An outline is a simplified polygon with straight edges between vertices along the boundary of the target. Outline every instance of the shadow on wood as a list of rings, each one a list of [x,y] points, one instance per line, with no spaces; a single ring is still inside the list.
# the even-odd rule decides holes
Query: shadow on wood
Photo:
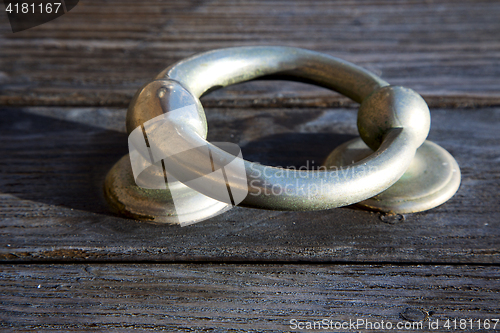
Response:
[[[22,111],[3,109],[0,113],[2,120],[0,124],[1,151],[0,170],[0,192],[24,199],[97,213],[110,214],[104,199],[102,186],[106,173],[118,159],[128,152],[126,134],[87,125],[36,115]]]
[[[242,152],[245,159],[267,165],[294,169],[309,170],[316,169],[321,166],[324,160],[331,152],[337,146],[356,137],[357,136],[346,134],[324,133],[284,133],[263,137],[249,143],[242,147]]]
[[[0,148],[2,158],[1,165],[0,192],[13,195],[21,199],[29,200],[102,214],[110,214],[102,193],[102,186],[106,172],[127,152],[127,134],[74,122],[56,119],[26,112],[3,109],[0,113],[3,120],[0,126],[1,136],[3,144]],[[260,138],[245,145],[242,149],[245,159],[275,166],[310,169],[317,167],[333,148],[346,141],[352,139],[353,135],[329,133],[283,133]]]

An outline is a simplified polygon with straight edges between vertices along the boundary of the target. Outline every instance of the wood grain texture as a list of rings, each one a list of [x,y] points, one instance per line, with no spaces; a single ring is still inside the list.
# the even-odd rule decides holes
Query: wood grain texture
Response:
[[[189,55],[221,47],[253,45],[283,45],[307,48],[330,54],[366,67],[395,85],[404,85],[421,93],[432,106],[440,107],[500,105],[500,41],[500,4],[497,0],[477,1],[442,0],[438,1],[388,0],[353,1],[268,1],[264,0],[244,1],[227,0],[209,1],[109,1],[87,0],[79,3],[71,12],[56,20],[29,30],[12,34],[6,20],[0,23],[0,105],[26,105],[127,106],[136,89],[147,82],[165,67]],[[261,86],[232,87],[206,100],[207,105],[223,107],[276,104],[294,106],[336,106],[350,104],[348,100],[337,95],[313,88],[298,89],[292,84],[270,82],[263,90]]]
[[[69,265],[1,265],[0,293],[3,300],[0,305],[0,328],[12,329],[19,333],[29,330],[86,331],[130,331],[134,330],[184,332],[273,332],[298,331],[290,329],[290,320],[309,321],[331,320],[340,322],[360,319],[373,322],[391,322],[395,327],[398,322],[410,324],[411,320],[423,322],[423,329],[397,331],[440,332],[447,331],[443,326],[447,319],[492,319],[500,317],[500,272],[498,267],[464,266],[321,265],[164,265],[114,264],[98,265],[75,264]],[[439,331],[428,329],[429,321],[440,321]],[[340,331],[368,331],[361,328]],[[458,331],[479,331],[474,329]]]
[[[500,140],[500,109],[492,108],[473,110],[433,110],[430,139],[441,145],[456,157],[462,171],[462,184],[457,194],[445,204],[427,212],[407,215],[403,223],[383,222],[379,214],[354,209],[350,207],[316,212],[286,212],[236,208],[215,218],[184,228],[149,224],[110,215],[102,194],[103,179],[110,167],[127,152],[126,139],[123,129],[125,109],[67,108],[2,109],[0,128],[0,194],[0,230],[3,244],[0,250],[0,258],[5,261],[37,262],[45,260],[88,261],[272,261],[460,263],[500,263],[500,211],[498,206],[500,158],[498,147]],[[339,144],[357,135],[356,111],[351,109],[302,109],[208,109],[209,140],[234,142],[243,146],[243,156],[247,159],[277,166],[318,166],[331,150]]]
[[[289,320],[314,321],[320,320],[423,321],[426,333],[431,320],[500,318],[500,207],[500,131],[500,3],[496,0],[363,0],[349,1],[263,0],[193,0],[179,1],[85,0],[63,17],[27,31],[12,34],[4,15],[0,15],[0,250],[0,331],[76,331],[267,332],[290,331]],[[408,215],[401,221],[351,207],[319,212],[283,212],[236,208],[215,218],[184,228],[152,224],[116,217],[109,212],[102,193],[103,176],[127,152],[124,109],[137,89],[168,65],[190,55],[216,48],[247,45],[285,45],[321,51],[361,65],[393,84],[407,86],[422,94],[433,110],[430,138],[453,154],[461,167],[463,181],[457,194],[445,204],[427,212]],[[271,80],[234,85],[201,98],[208,115],[210,140],[235,142],[243,147],[244,158],[277,166],[317,166],[335,146],[357,136],[355,103],[341,96],[321,88],[297,83]]]

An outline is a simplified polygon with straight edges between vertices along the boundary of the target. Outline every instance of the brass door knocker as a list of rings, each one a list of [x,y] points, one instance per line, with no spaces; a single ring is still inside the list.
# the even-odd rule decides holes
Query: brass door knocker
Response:
[[[430,127],[430,115],[428,107],[422,97],[410,89],[391,85],[373,74],[353,64],[331,56],[299,48],[266,47],[241,47],[215,50],[190,57],[167,68],[137,92],[128,109],[127,122],[130,155],[121,159],[108,174],[105,183],[106,197],[114,210],[126,216],[160,222],[187,224],[208,218],[226,210],[237,204],[241,206],[277,210],[323,210],[357,203],[374,210],[396,213],[409,213],[427,210],[442,204],[454,195],[460,185],[460,170],[454,158],[445,150],[436,144],[426,140]],[[207,91],[271,74],[302,78],[345,95],[360,104],[357,121],[360,138],[345,143],[337,148],[327,157],[322,170],[290,170],[261,165],[244,160],[237,145],[214,144],[207,141],[207,122],[199,97]]]

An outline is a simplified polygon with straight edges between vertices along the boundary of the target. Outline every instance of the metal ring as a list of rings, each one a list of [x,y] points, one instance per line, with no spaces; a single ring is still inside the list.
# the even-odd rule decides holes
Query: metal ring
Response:
[[[266,166],[242,160],[248,179],[248,194],[240,206],[280,210],[316,210],[333,208],[360,202],[381,193],[399,180],[411,164],[417,150],[424,142],[430,129],[430,114],[426,103],[418,94],[409,89],[390,85],[380,78],[358,66],[331,56],[298,48],[267,47],[242,47],[217,50],[200,54],[181,61],[165,69],[153,81],[139,90],[131,104],[127,116],[127,129],[130,134],[155,117],[169,112],[168,106],[182,95],[184,105],[188,99],[196,108],[196,115],[180,120],[179,126],[183,128],[182,138],[199,146],[208,145],[216,164],[237,158],[206,141],[207,127],[205,115],[198,97],[209,91],[218,88],[268,75],[300,78],[338,92],[361,104],[358,114],[358,127],[361,138],[374,152],[348,167],[320,171],[292,170]],[[178,160],[180,170],[190,170],[195,173],[200,172],[192,161]],[[168,170],[178,179],[183,177],[177,170]],[[220,179],[213,179],[213,186],[223,186]],[[106,186],[110,195],[109,188],[114,186],[111,180]],[[276,196],[276,188],[281,189]]]

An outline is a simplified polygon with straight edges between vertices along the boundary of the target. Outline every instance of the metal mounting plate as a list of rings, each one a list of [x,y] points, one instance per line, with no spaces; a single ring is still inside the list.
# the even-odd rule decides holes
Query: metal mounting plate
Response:
[[[167,189],[147,189],[139,187],[134,180],[129,154],[127,154],[118,161],[108,173],[105,180],[105,196],[113,211],[121,215],[124,215],[132,218],[159,223],[186,225],[210,218],[229,210],[232,206],[203,195],[179,182],[170,182],[166,184]],[[174,201],[172,198],[170,190],[173,186],[184,192],[181,198],[177,198],[174,207]],[[180,204],[190,208],[188,216],[178,216]],[[179,222],[180,220],[189,222]]]
[[[437,144],[427,140],[417,151],[415,156],[409,167],[402,177],[393,185],[381,193],[369,199],[359,202],[357,205],[374,210],[391,213],[413,213],[431,209],[442,204],[452,197],[459,188],[461,176],[459,167],[453,156]],[[353,163],[358,162],[373,153],[359,137],[340,145],[328,156],[324,164],[328,168],[333,166],[340,167],[346,167]]]

